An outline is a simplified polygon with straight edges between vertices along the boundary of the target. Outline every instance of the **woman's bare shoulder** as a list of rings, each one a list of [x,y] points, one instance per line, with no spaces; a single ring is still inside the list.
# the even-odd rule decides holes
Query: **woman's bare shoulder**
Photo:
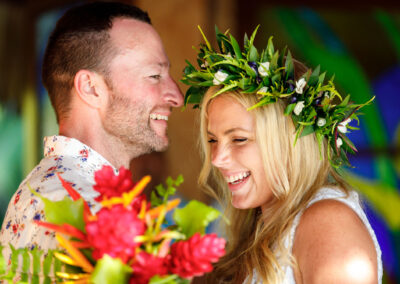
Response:
[[[293,249],[293,253],[297,260],[301,274],[296,277],[301,277],[303,283],[377,283],[377,259],[375,247],[371,237],[366,227],[355,211],[342,202],[330,199],[317,202],[308,208],[302,216],[296,231]]]

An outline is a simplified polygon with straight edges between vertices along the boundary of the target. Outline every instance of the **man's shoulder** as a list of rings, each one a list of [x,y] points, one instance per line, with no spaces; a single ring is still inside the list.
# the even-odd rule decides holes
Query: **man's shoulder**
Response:
[[[66,192],[59,178],[59,176],[72,185],[76,190],[85,191],[92,191],[92,187],[94,182],[93,174],[89,174],[76,165],[76,159],[69,157],[44,157],[41,161],[21,183],[17,192],[33,190],[51,199],[64,196]]]

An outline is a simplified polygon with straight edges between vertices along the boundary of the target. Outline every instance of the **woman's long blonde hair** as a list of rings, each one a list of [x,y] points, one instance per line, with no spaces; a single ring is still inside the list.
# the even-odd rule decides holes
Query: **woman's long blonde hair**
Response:
[[[272,190],[274,197],[268,205],[268,209],[261,213],[260,208],[242,210],[234,208],[230,202],[231,194],[224,179],[217,169],[212,166],[210,148],[207,135],[208,119],[208,107],[219,87],[211,87],[202,101],[200,123],[200,142],[202,151],[203,165],[199,178],[199,183],[207,192],[220,201],[225,209],[225,214],[231,222],[226,231],[228,240],[227,253],[215,266],[213,273],[208,276],[208,283],[242,283],[246,278],[250,281],[254,271],[263,283],[281,283],[284,275],[281,268],[283,264],[290,264],[296,269],[296,262],[288,248],[285,247],[284,242],[295,216],[304,209],[315,194],[317,190],[326,185],[337,186],[347,193],[346,185],[331,167],[327,158],[327,146],[326,142],[319,148],[315,135],[309,135],[299,138],[294,146],[295,128],[290,116],[284,116],[285,102],[281,100],[272,104],[254,109],[249,112],[254,116],[256,139],[261,151],[268,187]],[[224,93],[219,96],[229,96],[235,99],[247,109],[256,103],[257,99],[255,94],[245,94],[235,91]]]

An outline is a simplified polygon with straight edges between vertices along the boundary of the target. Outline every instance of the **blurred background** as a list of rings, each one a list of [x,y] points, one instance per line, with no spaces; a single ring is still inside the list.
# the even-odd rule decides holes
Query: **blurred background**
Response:
[[[133,4],[149,12],[153,24],[160,34],[171,62],[171,74],[178,82],[185,64],[185,58],[194,63],[196,54],[192,47],[197,45],[202,39],[196,25],[201,26],[212,43],[215,24],[223,31],[229,28],[238,40],[251,33],[257,25],[261,25],[255,42],[259,49],[266,45],[269,36],[274,36],[275,46],[280,49],[287,45],[296,59],[313,68],[320,64],[322,70],[328,70],[328,75],[335,75],[335,83],[343,94],[351,93],[354,102],[363,102],[376,95],[375,104],[362,110],[365,114],[361,119],[360,131],[349,134],[359,151],[357,157],[352,157],[351,162],[354,168],[347,170],[347,179],[362,195],[367,213],[382,248],[384,268],[384,283],[400,283],[400,195],[399,191],[400,155],[400,4],[381,1],[358,2],[352,1],[301,1],[221,0],[132,0],[123,2]],[[42,142],[44,136],[58,134],[55,116],[40,78],[42,58],[48,37],[57,20],[67,8],[87,1],[59,0],[2,0],[0,4],[0,212],[1,221],[10,199],[22,180],[42,157]],[[131,166],[136,180],[145,174],[152,174],[154,185],[164,181],[167,176],[177,177],[181,172],[186,180],[179,190],[183,198],[212,202],[198,189],[196,180],[200,169],[197,142],[198,119],[196,111],[189,108],[184,112],[176,109],[169,122],[170,147],[168,151],[144,156],[132,162]],[[183,93],[188,88],[179,82]]]

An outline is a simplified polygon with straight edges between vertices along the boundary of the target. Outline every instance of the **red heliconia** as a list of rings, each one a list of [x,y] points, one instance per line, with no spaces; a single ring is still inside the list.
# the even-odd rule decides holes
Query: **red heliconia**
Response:
[[[135,185],[132,179],[132,176],[130,171],[122,166],[119,170],[119,174],[115,175],[113,168],[110,166],[104,166],[101,170],[96,171],[94,177],[96,183],[92,188],[101,194],[94,199],[100,202],[106,198],[109,198],[121,196],[125,192],[129,192]]]
[[[169,256],[170,266],[169,268],[171,272],[185,278],[190,278],[190,277],[203,275],[204,273],[212,271],[213,268],[211,263],[216,262],[225,254],[225,240],[221,238],[218,238],[216,234],[210,234],[202,236],[198,233],[196,233],[189,239],[185,241],[178,241],[171,246],[171,251]]]
[[[92,256],[98,261],[105,253],[114,258],[119,258],[125,263],[135,255],[136,248],[141,244],[134,241],[135,237],[144,234],[146,227],[144,220],[138,218],[136,210],[131,210],[126,208],[122,205],[115,205],[109,209],[107,208],[103,208],[96,214],[97,220],[88,222],[85,227],[87,234],[87,241],[91,244],[94,249]]]
[[[167,266],[166,258],[160,257],[150,254],[146,252],[141,252],[135,256],[135,260],[132,265],[133,271],[132,278],[131,276],[130,283],[133,284],[147,284],[152,277],[156,275],[161,276],[168,274],[168,264]]]

